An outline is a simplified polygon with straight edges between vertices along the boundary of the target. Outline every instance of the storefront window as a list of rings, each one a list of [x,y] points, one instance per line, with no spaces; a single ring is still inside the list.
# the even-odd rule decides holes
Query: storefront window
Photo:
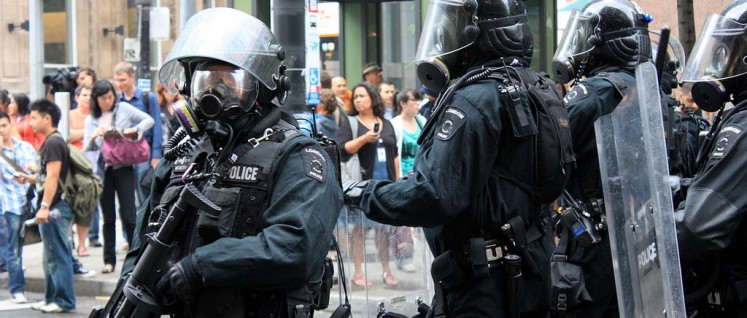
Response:
[[[381,4],[381,40],[381,61],[385,80],[393,83],[398,90],[405,88],[416,88],[417,82],[414,59],[418,44],[421,30],[418,5],[419,1],[409,1],[405,2],[389,2]]]
[[[66,12],[67,0],[43,0],[43,7],[44,33],[44,59],[46,64],[66,64],[70,63],[71,58],[68,54],[68,46],[70,43],[68,33],[68,16]]]

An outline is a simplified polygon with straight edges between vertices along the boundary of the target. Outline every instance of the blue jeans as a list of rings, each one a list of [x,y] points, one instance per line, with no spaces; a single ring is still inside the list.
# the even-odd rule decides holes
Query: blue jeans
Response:
[[[99,218],[100,212],[98,206],[97,206],[93,212],[88,235],[89,240],[94,239],[98,240],[99,238],[99,225],[100,221]]]
[[[11,294],[24,292],[25,283],[25,279],[22,266],[23,245],[20,239],[21,216],[10,212],[6,212],[2,215],[6,226],[6,232],[8,235],[7,249],[4,255],[5,263],[8,271],[9,279],[9,290]]]
[[[8,236],[10,235],[6,225],[3,219],[0,219],[0,256],[5,254],[7,250],[7,246],[9,238]],[[3,268],[7,269],[7,265],[4,257],[0,257],[0,267]]]
[[[73,277],[73,268],[72,255],[68,239],[68,232],[71,226],[73,215],[71,209],[64,200],[60,200],[51,207],[50,211],[58,210],[60,214],[57,218],[50,217],[50,222],[46,224],[40,224],[40,230],[44,250],[43,259],[43,269],[46,283],[45,294],[45,303],[55,303],[64,309],[74,309],[76,306]]]

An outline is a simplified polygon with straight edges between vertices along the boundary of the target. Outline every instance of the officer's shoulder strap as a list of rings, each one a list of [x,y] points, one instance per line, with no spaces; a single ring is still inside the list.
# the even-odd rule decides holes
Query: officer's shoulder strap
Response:
[[[626,76],[629,77],[631,76],[629,74],[621,72],[617,73],[607,72],[602,72],[598,74],[597,73],[596,77],[607,81],[612,84],[615,89],[620,95],[624,97],[630,92],[631,86],[620,74],[628,75]],[[631,78],[628,80],[632,80]]]

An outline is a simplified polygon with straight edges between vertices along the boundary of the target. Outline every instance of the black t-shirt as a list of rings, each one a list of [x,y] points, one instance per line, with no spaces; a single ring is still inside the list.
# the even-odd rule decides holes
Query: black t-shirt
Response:
[[[68,172],[69,158],[69,150],[65,141],[59,133],[55,132],[47,137],[39,152],[39,180],[37,184],[37,188],[39,203],[40,205],[43,195],[43,191],[47,175],[46,164],[50,162],[58,161],[62,162],[60,174],[60,180],[64,182]],[[58,184],[56,193],[50,206],[56,204],[60,199],[63,193],[63,188]]]

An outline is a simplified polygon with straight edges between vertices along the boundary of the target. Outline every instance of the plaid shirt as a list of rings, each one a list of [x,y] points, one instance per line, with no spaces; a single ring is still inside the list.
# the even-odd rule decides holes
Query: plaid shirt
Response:
[[[0,157],[0,191],[2,194],[0,201],[1,211],[3,213],[8,212],[20,215],[28,205],[27,204],[26,194],[29,184],[20,185],[13,177],[13,174],[17,171],[4,159]],[[35,162],[36,156],[36,152],[33,147],[28,143],[12,137],[14,145],[14,150],[2,145],[2,151],[5,156],[14,161],[20,166],[23,167]]]

